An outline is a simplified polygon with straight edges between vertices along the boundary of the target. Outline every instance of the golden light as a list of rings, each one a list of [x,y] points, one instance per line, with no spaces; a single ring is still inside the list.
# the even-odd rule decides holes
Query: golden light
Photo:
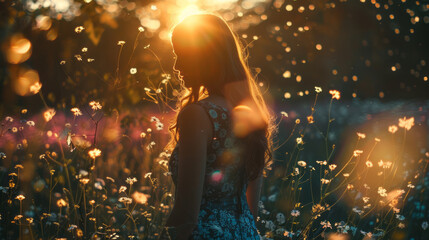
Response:
[[[9,45],[6,48],[6,57],[8,62],[14,64],[18,64],[23,62],[27,60],[31,55],[31,43],[29,40],[18,34],[11,37],[9,41]]]
[[[336,160],[332,161],[338,165],[337,169],[341,169],[346,165],[345,170],[339,174],[346,175],[352,179],[357,177],[359,182],[353,182],[355,191],[362,193],[362,200],[367,204],[377,205],[377,207],[400,208],[405,200],[405,197],[409,189],[413,188],[418,176],[418,169],[421,165],[420,161],[423,161],[419,143],[425,141],[427,128],[419,125],[414,122],[418,118],[411,116],[406,116],[399,118],[392,114],[385,112],[368,120],[364,123],[354,127],[360,129],[356,134],[350,134],[341,140],[343,146],[346,146],[342,153],[336,156]],[[352,198],[349,198],[346,203],[353,206],[356,204]],[[350,163],[343,160],[354,156]],[[363,209],[364,213],[370,211],[369,209]],[[404,179],[404,174],[410,175]]]
[[[43,85],[39,82],[36,82],[36,83],[30,86],[30,92],[34,94],[37,94],[40,90],[42,86]]]
[[[150,196],[151,195],[146,194],[136,191],[132,194],[132,197],[136,203],[141,204],[145,204]]]
[[[42,85],[39,81],[39,77],[38,73],[34,70],[21,70],[18,75],[12,82],[12,87],[15,93],[21,96],[29,96],[38,93],[40,90]]]
[[[53,109],[49,109],[45,111],[43,115],[46,122],[49,122],[53,117],[56,113],[57,112]]]
[[[41,30],[49,30],[52,25],[52,23],[51,18],[47,16],[40,15],[36,17],[37,27],[38,28]]]
[[[20,201],[24,200],[25,198],[25,196],[21,194],[16,197],[14,198],[17,199]]]
[[[53,28],[49,30],[46,35],[46,39],[50,41],[54,41],[58,36],[58,34],[57,30],[56,30]]]
[[[88,153],[91,158],[94,159],[97,157],[101,156],[101,150],[96,148],[93,149],[88,152]]]
[[[68,206],[68,204],[64,199],[61,199],[57,200],[57,206],[60,207],[64,207]]]
[[[188,16],[204,12],[198,8],[198,6],[191,4],[186,7],[181,11],[176,20],[176,22],[181,22],[185,18]],[[189,21],[188,24],[192,25],[192,23],[193,22]]]
[[[284,72],[283,75],[284,78],[290,78],[291,76],[291,72],[288,70]]]
[[[233,129],[235,135],[240,138],[246,136],[252,132],[263,128],[264,123],[262,118],[258,115],[255,107],[248,107],[251,106],[250,101],[243,104],[238,105],[233,109],[232,114],[234,120]]]

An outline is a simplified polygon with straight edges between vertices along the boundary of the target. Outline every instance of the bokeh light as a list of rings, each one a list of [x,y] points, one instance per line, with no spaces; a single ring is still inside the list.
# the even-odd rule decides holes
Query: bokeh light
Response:
[[[32,49],[31,42],[20,34],[16,34],[11,37],[10,37],[9,41],[5,44],[3,48],[6,48],[6,57],[8,62],[14,64],[18,64],[23,62],[29,59],[30,55],[31,57]]]
[[[36,94],[41,90],[42,85],[39,80],[39,76],[36,70],[28,69],[22,68],[24,69],[20,69],[18,76],[12,80],[12,86],[15,93],[21,96],[27,96],[31,95]]]

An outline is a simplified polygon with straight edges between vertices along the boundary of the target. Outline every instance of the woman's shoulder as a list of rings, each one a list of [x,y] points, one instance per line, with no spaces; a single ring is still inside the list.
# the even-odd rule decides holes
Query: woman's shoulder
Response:
[[[208,133],[207,136],[207,140],[211,139],[212,135],[211,136],[212,130],[212,124],[210,119],[207,115],[205,109],[201,106],[197,104],[191,103],[193,104],[186,105],[180,112],[178,116],[177,123],[179,130],[183,136],[195,137],[200,133],[204,132]]]
[[[188,104],[181,109],[178,116],[178,120],[185,118],[187,119],[192,118],[190,119],[195,119],[204,120],[206,117],[206,112],[205,107],[200,104],[199,104],[196,102]]]

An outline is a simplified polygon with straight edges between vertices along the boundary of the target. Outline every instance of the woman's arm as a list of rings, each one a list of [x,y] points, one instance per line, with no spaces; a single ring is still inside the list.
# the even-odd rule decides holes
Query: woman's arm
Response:
[[[262,174],[255,179],[249,182],[246,192],[247,201],[250,209],[254,217],[255,221],[256,221],[258,213],[258,205],[260,197],[263,177]]]
[[[188,239],[194,227],[197,223],[200,207],[206,166],[207,144],[209,139],[212,138],[212,126],[209,118],[204,109],[200,105],[192,104],[183,109],[178,118],[179,136],[178,169],[178,175],[177,192],[173,209],[167,221],[166,226],[172,226],[177,227],[177,233],[178,239]]]

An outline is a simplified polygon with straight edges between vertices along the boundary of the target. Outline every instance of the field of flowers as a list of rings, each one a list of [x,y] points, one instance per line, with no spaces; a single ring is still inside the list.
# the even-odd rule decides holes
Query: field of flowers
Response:
[[[180,82],[168,66],[172,61],[167,31],[164,27],[177,19],[166,20],[166,15],[177,16],[196,11],[195,1],[162,1],[142,4],[137,1],[61,0],[54,4],[49,1],[18,1],[11,3],[1,2],[2,16],[1,33],[2,55],[0,121],[0,239],[157,239],[174,203],[174,188],[168,167],[170,152],[164,148],[170,137],[168,127],[171,123]],[[380,82],[356,85],[378,72],[377,55],[370,59],[359,58],[359,64],[351,61],[337,64],[323,59],[324,67],[329,68],[329,78],[320,80],[317,72],[321,64],[311,65],[319,53],[336,51],[329,43],[337,41],[331,35],[323,45],[304,34],[315,28],[333,35],[333,31],[313,19],[323,19],[310,14],[318,11],[322,13],[349,6],[354,9],[384,9],[385,13],[375,15],[373,21],[395,20],[393,1],[321,1],[302,4],[297,1],[231,1],[219,3],[201,3],[200,8],[219,11],[241,35],[252,58],[265,61],[264,67],[252,68],[278,120],[279,132],[274,138],[274,157],[264,172],[264,181],[257,222],[258,231],[263,239],[429,239],[429,170],[429,100],[417,97],[427,89],[427,55],[414,53],[418,62],[407,69],[414,59],[391,61],[379,77]],[[407,24],[429,23],[429,17],[423,15],[429,8],[425,1],[402,1],[407,13]],[[389,88],[396,80],[391,74],[400,72],[402,67],[418,79]],[[392,32],[409,44],[411,36],[403,35],[392,21]],[[392,58],[402,52],[389,45],[382,49]],[[379,41],[373,36],[357,43],[364,48]],[[278,17],[279,12],[302,15],[289,21]],[[423,40],[418,25],[406,30]],[[358,69],[349,75],[340,65]],[[281,47],[282,54],[277,54],[274,43]],[[280,78],[279,84],[264,77]],[[389,89],[374,90],[377,84]],[[303,21],[304,17],[310,17],[308,27]],[[289,37],[277,35],[284,29]],[[275,21],[284,21],[281,29]],[[287,67],[275,67],[278,61]],[[374,66],[374,70],[362,69]]]
[[[87,106],[75,107],[67,111],[49,109],[38,115],[27,117],[27,110],[23,109],[20,116],[6,116],[1,122],[2,198],[1,211],[2,235],[8,238],[95,238],[123,238],[156,239],[173,203],[172,186],[167,165],[170,154],[162,150],[168,136],[161,120],[164,116],[148,116],[141,109],[107,117],[100,102],[92,101]],[[284,111],[278,113],[285,126],[280,135],[289,137],[281,140],[276,152],[277,156],[267,170],[257,227],[264,238],[281,239],[290,238],[294,239],[323,237],[328,239],[348,236],[355,239],[384,237],[392,239],[401,239],[408,234],[416,239],[424,239],[428,225],[426,204],[428,200],[427,188],[429,181],[427,168],[429,155],[423,144],[427,134],[427,127],[413,117],[403,117],[396,119],[390,116],[373,116],[372,112],[380,114],[375,102],[356,104],[350,108],[355,112],[357,107],[368,114],[363,121],[346,119],[355,115],[350,110],[338,108],[341,99],[339,91],[331,90],[330,101],[319,109],[316,101],[308,107],[308,111]],[[327,98],[322,89],[315,87],[315,98]],[[425,114],[417,112],[419,119],[425,119]],[[347,124],[353,124],[357,129],[347,129]],[[417,231],[407,233],[406,229],[413,229]],[[337,126],[343,120],[343,129]],[[369,104],[371,109],[361,109]]]

